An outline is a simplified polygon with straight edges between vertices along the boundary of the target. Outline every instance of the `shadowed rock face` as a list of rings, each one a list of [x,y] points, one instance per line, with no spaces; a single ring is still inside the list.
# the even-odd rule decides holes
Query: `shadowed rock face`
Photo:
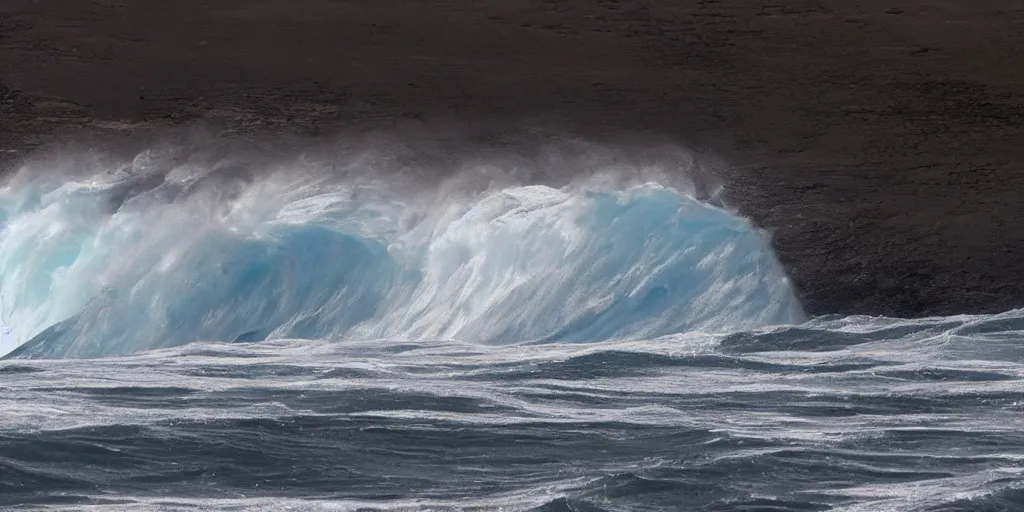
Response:
[[[671,139],[693,149],[726,184],[728,200],[774,233],[774,242],[811,312],[916,315],[1003,310],[1024,304],[1024,8],[1010,0],[770,1],[457,0],[435,1],[226,0],[222,1],[6,0],[0,10],[0,158],[8,166],[34,145],[84,131],[123,130],[122,122],[170,126],[231,111],[236,129],[266,131],[287,130],[311,137],[353,124],[384,125],[401,118],[520,123],[533,119],[600,137],[648,136]]]

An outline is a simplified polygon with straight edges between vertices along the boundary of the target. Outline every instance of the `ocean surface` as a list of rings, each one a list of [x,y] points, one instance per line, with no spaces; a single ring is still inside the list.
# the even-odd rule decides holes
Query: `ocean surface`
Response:
[[[727,208],[696,199],[706,191],[677,175],[686,158],[667,150],[640,153],[575,146],[524,153],[476,153],[461,159],[377,140],[270,158],[263,149],[218,151],[205,144],[162,144],[125,158],[86,151],[60,152],[26,163],[0,190],[0,317],[0,510],[213,510],[852,511],[1024,511],[1024,311],[927,319],[806,316],[764,233]]]

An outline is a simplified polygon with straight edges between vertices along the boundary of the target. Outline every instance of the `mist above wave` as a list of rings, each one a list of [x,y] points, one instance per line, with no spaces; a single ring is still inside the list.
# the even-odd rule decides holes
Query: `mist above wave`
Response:
[[[580,341],[649,337],[694,330],[730,331],[799,320],[803,316],[789,283],[761,233],[739,217],[694,198],[672,157],[642,157],[605,149],[537,151],[529,155],[478,154],[457,161],[439,153],[412,153],[393,144],[336,147],[333,152],[269,158],[249,153],[216,153],[172,146],[155,147],[123,161],[83,153],[26,166],[0,193],[1,294],[18,342],[32,339],[13,354],[19,357],[100,357],[184,344],[199,340],[252,341],[271,338],[362,339],[458,339],[475,342]]]

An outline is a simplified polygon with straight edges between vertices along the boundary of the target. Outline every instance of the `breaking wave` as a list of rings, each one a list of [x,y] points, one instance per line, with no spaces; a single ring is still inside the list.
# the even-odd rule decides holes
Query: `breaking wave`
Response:
[[[76,173],[23,169],[0,193],[0,263],[4,316],[14,328],[14,339],[0,350],[16,357],[105,357],[205,340],[253,341],[271,338],[360,339],[452,339],[497,344],[542,341],[569,342],[645,338],[686,331],[731,331],[802,320],[802,311],[781,268],[761,232],[728,211],[694,199],[688,191],[643,180],[605,179],[607,174],[643,176],[629,168],[595,169],[589,178],[559,185],[522,185],[481,170],[502,167],[494,160],[432,182],[378,169],[395,162],[361,153],[329,160],[300,157],[255,172],[235,160],[228,165],[149,150],[121,164],[95,159],[75,160]]]

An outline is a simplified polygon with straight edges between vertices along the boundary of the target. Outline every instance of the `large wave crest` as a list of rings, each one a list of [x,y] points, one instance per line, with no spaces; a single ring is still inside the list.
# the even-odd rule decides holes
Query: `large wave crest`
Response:
[[[559,186],[518,185],[507,180],[481,180],[457,173],[428,185],[397,172],[378,173],[381,161],[361,154],[330,162],[298,158],[258,173],[234,171],[150,150],[121,165],[75,160],[75,174],[25,169],[0,192],[0,264],[4,317],[13,327],[18,347],[13,357],[103,357],[206,340],[251,341],[273,338],[360,339],[456,339],[488,343],[539,341],[581,341],[649,337],[691,330],[730,331],[799,320],[803,314],[789,283],[761,233],[744,220],[675,188],[651,183],[593,178]],[[0,347],[0,356],[15,346]],[[334,172],[318,172],[327,164]]]

